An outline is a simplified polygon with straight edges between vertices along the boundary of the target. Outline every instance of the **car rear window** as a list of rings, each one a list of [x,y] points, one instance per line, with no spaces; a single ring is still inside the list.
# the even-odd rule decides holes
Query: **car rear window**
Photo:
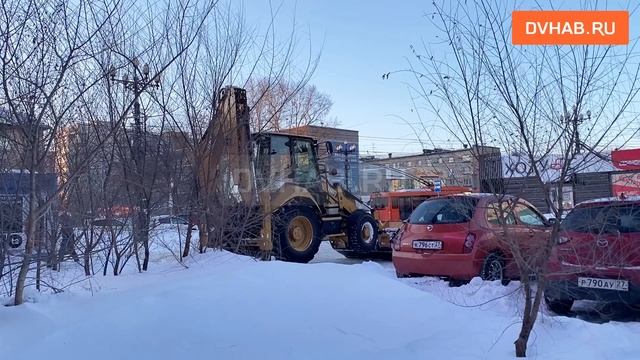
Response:
[[[455,197],[453,198],[431,199],[424,202],[414,210],[409,219],[409,223],[414,224],[453,224],[469,222],[473,215],[478,199],[467,197]]]
[[[627,204],[623,205],[608,205],[596,206],[578,207],[573,209],[562,222],[561,228],[567,231],[581,232],[602,233],[619,231],[621,233],[631,233],[640,232],[640,205],[636,204]]]

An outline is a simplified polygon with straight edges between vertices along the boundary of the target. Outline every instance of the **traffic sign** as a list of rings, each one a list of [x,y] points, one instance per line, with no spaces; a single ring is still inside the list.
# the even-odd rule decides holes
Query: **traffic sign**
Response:
[[[434,191],[437,192],[441,192],[441,180],[434,180]]]

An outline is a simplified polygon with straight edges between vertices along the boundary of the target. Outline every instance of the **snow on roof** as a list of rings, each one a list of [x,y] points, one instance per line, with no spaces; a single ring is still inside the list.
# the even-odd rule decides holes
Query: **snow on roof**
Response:
[[[636,195],[634,196],[628,196],[624,198],[618,197],[607,197],[588,200],[581,202],[576,205],[576,207],[585,204],[601,203],[620,202],[640,202],[640,196]]]

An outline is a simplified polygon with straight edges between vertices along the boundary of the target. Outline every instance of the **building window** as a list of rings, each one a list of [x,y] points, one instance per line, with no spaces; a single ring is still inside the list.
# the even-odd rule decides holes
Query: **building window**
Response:
[[[422,160],[419,160],[418,162],[418,166],[422,166]]]
[[[410,161],[408,161],[406,166],[411,167],[412,166],[412,162]]]
[[[438,163],[442,164],[443,163],[443,159],[442,158],[438,158]]]
[[[471,161],[471,156],[469,155],[464,155],[462,158],[463,161]]]
[[[453,163],[455,161],[454,158],[455,157],[449,157],[449,163]]]

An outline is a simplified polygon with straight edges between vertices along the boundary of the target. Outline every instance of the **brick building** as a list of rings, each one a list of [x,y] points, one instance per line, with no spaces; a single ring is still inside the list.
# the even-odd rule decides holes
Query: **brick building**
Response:
[[[407,189],[421,186],[417,178],[428,181],[439,180],[446,186],[465,186],[470,187],[477,191],[488,191],[490,183],[501,176],[502,168],[499,148],[482,146],[453,150],[437,149],[424,149],[422,154],[394,157],[391,153],[385,158],[375,158],[364,160],[365,172],[380,172],[379,168],[384,170],[384,178],[379,180],[383,183],[369,184],[368,188],[372,191]],[[376,184],[379,189],[375,190]]]
[[[325,164],[327,170],[336,169],[338,175],[330,176],[330,180],[344,184],[348,184],[349,190],[356,193],[360,193],[359,139],[358,131],[353,130],[311,125],[307,125],[301,127],[286,129],[280,132],[313,137],[319,142],[319,162]],[[328,154],[325,144],[331,142],[334,151],[332,154]],[[347,152],[345,155],[345,148]]]

